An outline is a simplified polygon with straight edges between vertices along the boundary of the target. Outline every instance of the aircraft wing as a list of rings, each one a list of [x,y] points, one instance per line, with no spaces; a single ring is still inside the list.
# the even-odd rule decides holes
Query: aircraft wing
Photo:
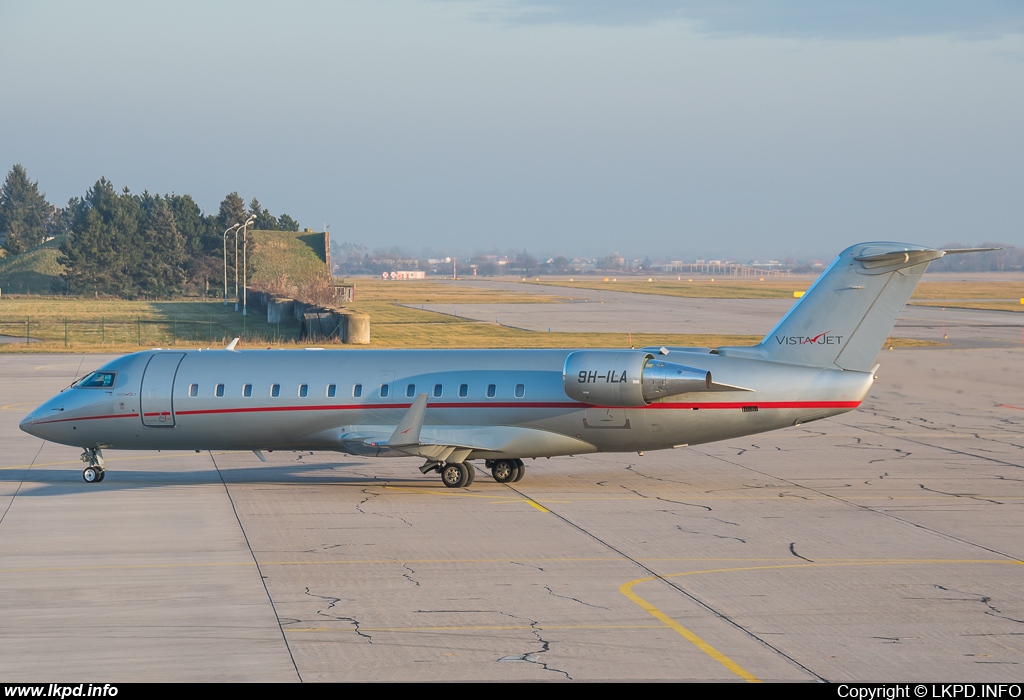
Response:
[[[523,454],[586,454],[598,451],[594,445],[579,439],[539,429],[510,426],[422,426],[418,440],[414,443],[391,444],[388,438],[395,429],[390,426],[345,426],[344,431],[338,430],[333,449],[364,456],[417,456],[436,461],[462,461],[472,458],[492,458],[513,457]]]
[[[434,461],[452,462],[475,458],[515,457],[522,454],[584,454],[596,452],[596,446],[580,439],[540,429],[511,426],[438,426],[424,425],[427,395],[422,393],[414,401],[398,426],[382,425],[350,425],[322,432],[310,437],[310,441],[328,448],[363,456],[417,456]]]

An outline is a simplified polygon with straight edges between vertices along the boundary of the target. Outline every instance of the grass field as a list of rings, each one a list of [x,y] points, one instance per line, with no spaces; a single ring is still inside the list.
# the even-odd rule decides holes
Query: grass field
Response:
[[[0,300],[0,335],[33,339],[28,348],[25,343],[0,345],[3,351],[52,351],[66,349],[78,352],[119,350],[155,346],[186,345],[206,346],[222,344],[242,334],[253,342],[266,342],[282,336],[289,341],[298,335],[295,327],[266,324],[265,317],[255,313],[245,318],[219,302],[181,301],[155,302],[64,298],[8,297]]]
[[[529,282],[536,285],[563,287],[584,292],[592,291],[628,292],[690,298],[724,298],[729,299],[792,298],[795,292],[806,291],[813,282],[813,278],[796,277],[781,279],[769,278],[738,281],[734,278],[699,278],[672,280],[655,278],[649,283],[646,278],[620,278],[616,281],[591,280],[545,280]],[[1022,312],[1024,307],[1019,300],[1024,297],[1024,282],[923,280],[917,287],[910,303],[920,305]]]
[[[58,263],[59,252],[59,240],[55,239],[17,256],[8,256],[0,259],[0,290],[4,294],[50,294],[54,284],[60,282],[58,277],[64,268]]]
[[[724,298],[728,299],[793,298],[793,291],[805,291],[814,280],[810,277],[797,277],[781,279],[767,278],[763,281],[756,279],[741,281],[734,278],[683,277],[680,281],[655,278],[649,283],[646,278],[609,278],[607,282],[600,279],[568,280],[551,280],[529,281],[535,285],[563,287],[574,290],[592,290],[600,292],[628,292],[690,298]]]
[[[218,347],[241,335],[241,346],[300,346],[297,324],[269,325],[262,314],[254,313],[245,318],[219,302],[185,301],[160,302],[28,297],[0,298],[0,335],[31,338],[33,342],[0,344],[0,352],[127,352],[151,346]],[[557,303],[574,295],[570,288],[565,297],[474,288],[440,281],[408,282],[357,279],[354,310],[371,314],[371,345],[359,347],[431,348],[468,348],[635,347],[665,345],[709,347],[756,344],[760,336],[728,335],[533,332],[409,307],[416,304]],[[717,298],[791,298],[794,285],[773,280],[769,282],[682,285],[687,293],[673,296],[701,296]],[[616,290],[654,292],[658,284],[632,280]],[[938,343],[893,339],[893,347],[921,347]]]

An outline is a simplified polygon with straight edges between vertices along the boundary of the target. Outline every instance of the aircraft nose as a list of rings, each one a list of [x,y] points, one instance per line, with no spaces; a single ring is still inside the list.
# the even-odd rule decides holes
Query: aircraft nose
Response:
[[[29,414],[20,422],[19,426],[21,430],[31,435],[44,439],[48,439],[48,429],[49,421],[46,419],[49,413],[44,409],[48,408],[46,403],[33,411]]]
[[[39,409],[36,409],[29,414],[20,422],[19,426],[21,430],[31,435],[38,437],[42,437],[38,432]]]

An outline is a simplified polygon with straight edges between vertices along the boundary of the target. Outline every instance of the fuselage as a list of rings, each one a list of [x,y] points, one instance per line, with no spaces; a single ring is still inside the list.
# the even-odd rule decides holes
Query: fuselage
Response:
[[[568,398],[563,372],[570,350],[152,350],[120,357],[46,402],[21,421],[22,430],[51,441],[86,448],[121,449],[270,450],[334,450],[352,452],[355,441],[388,437],[420,394],[428,395],[423,434],[502,434],[508,436],[471,452],[467,458],[522,458],[615,451],[642,451],[703,443],[772,430],[839,414],[857,407],[871,386],[873,374],[721,356],[704,349],[677,348],[669,351],[669,360],[712,373],[716,382],[743,388],[732,391],[694,391],[636,406],[593,405]]]

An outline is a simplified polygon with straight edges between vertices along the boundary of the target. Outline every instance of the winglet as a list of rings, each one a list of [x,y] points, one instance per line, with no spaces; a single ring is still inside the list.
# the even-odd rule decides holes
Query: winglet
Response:
[[[225,349],[231,351],[235,350],[237,345],[239,342],[240,338],[236,337],[227,345]]]
[[[392,447],[406,446],[419,444],[421,429],[424,421],[427,404],[427,393],[418,395],[385,445]]]

